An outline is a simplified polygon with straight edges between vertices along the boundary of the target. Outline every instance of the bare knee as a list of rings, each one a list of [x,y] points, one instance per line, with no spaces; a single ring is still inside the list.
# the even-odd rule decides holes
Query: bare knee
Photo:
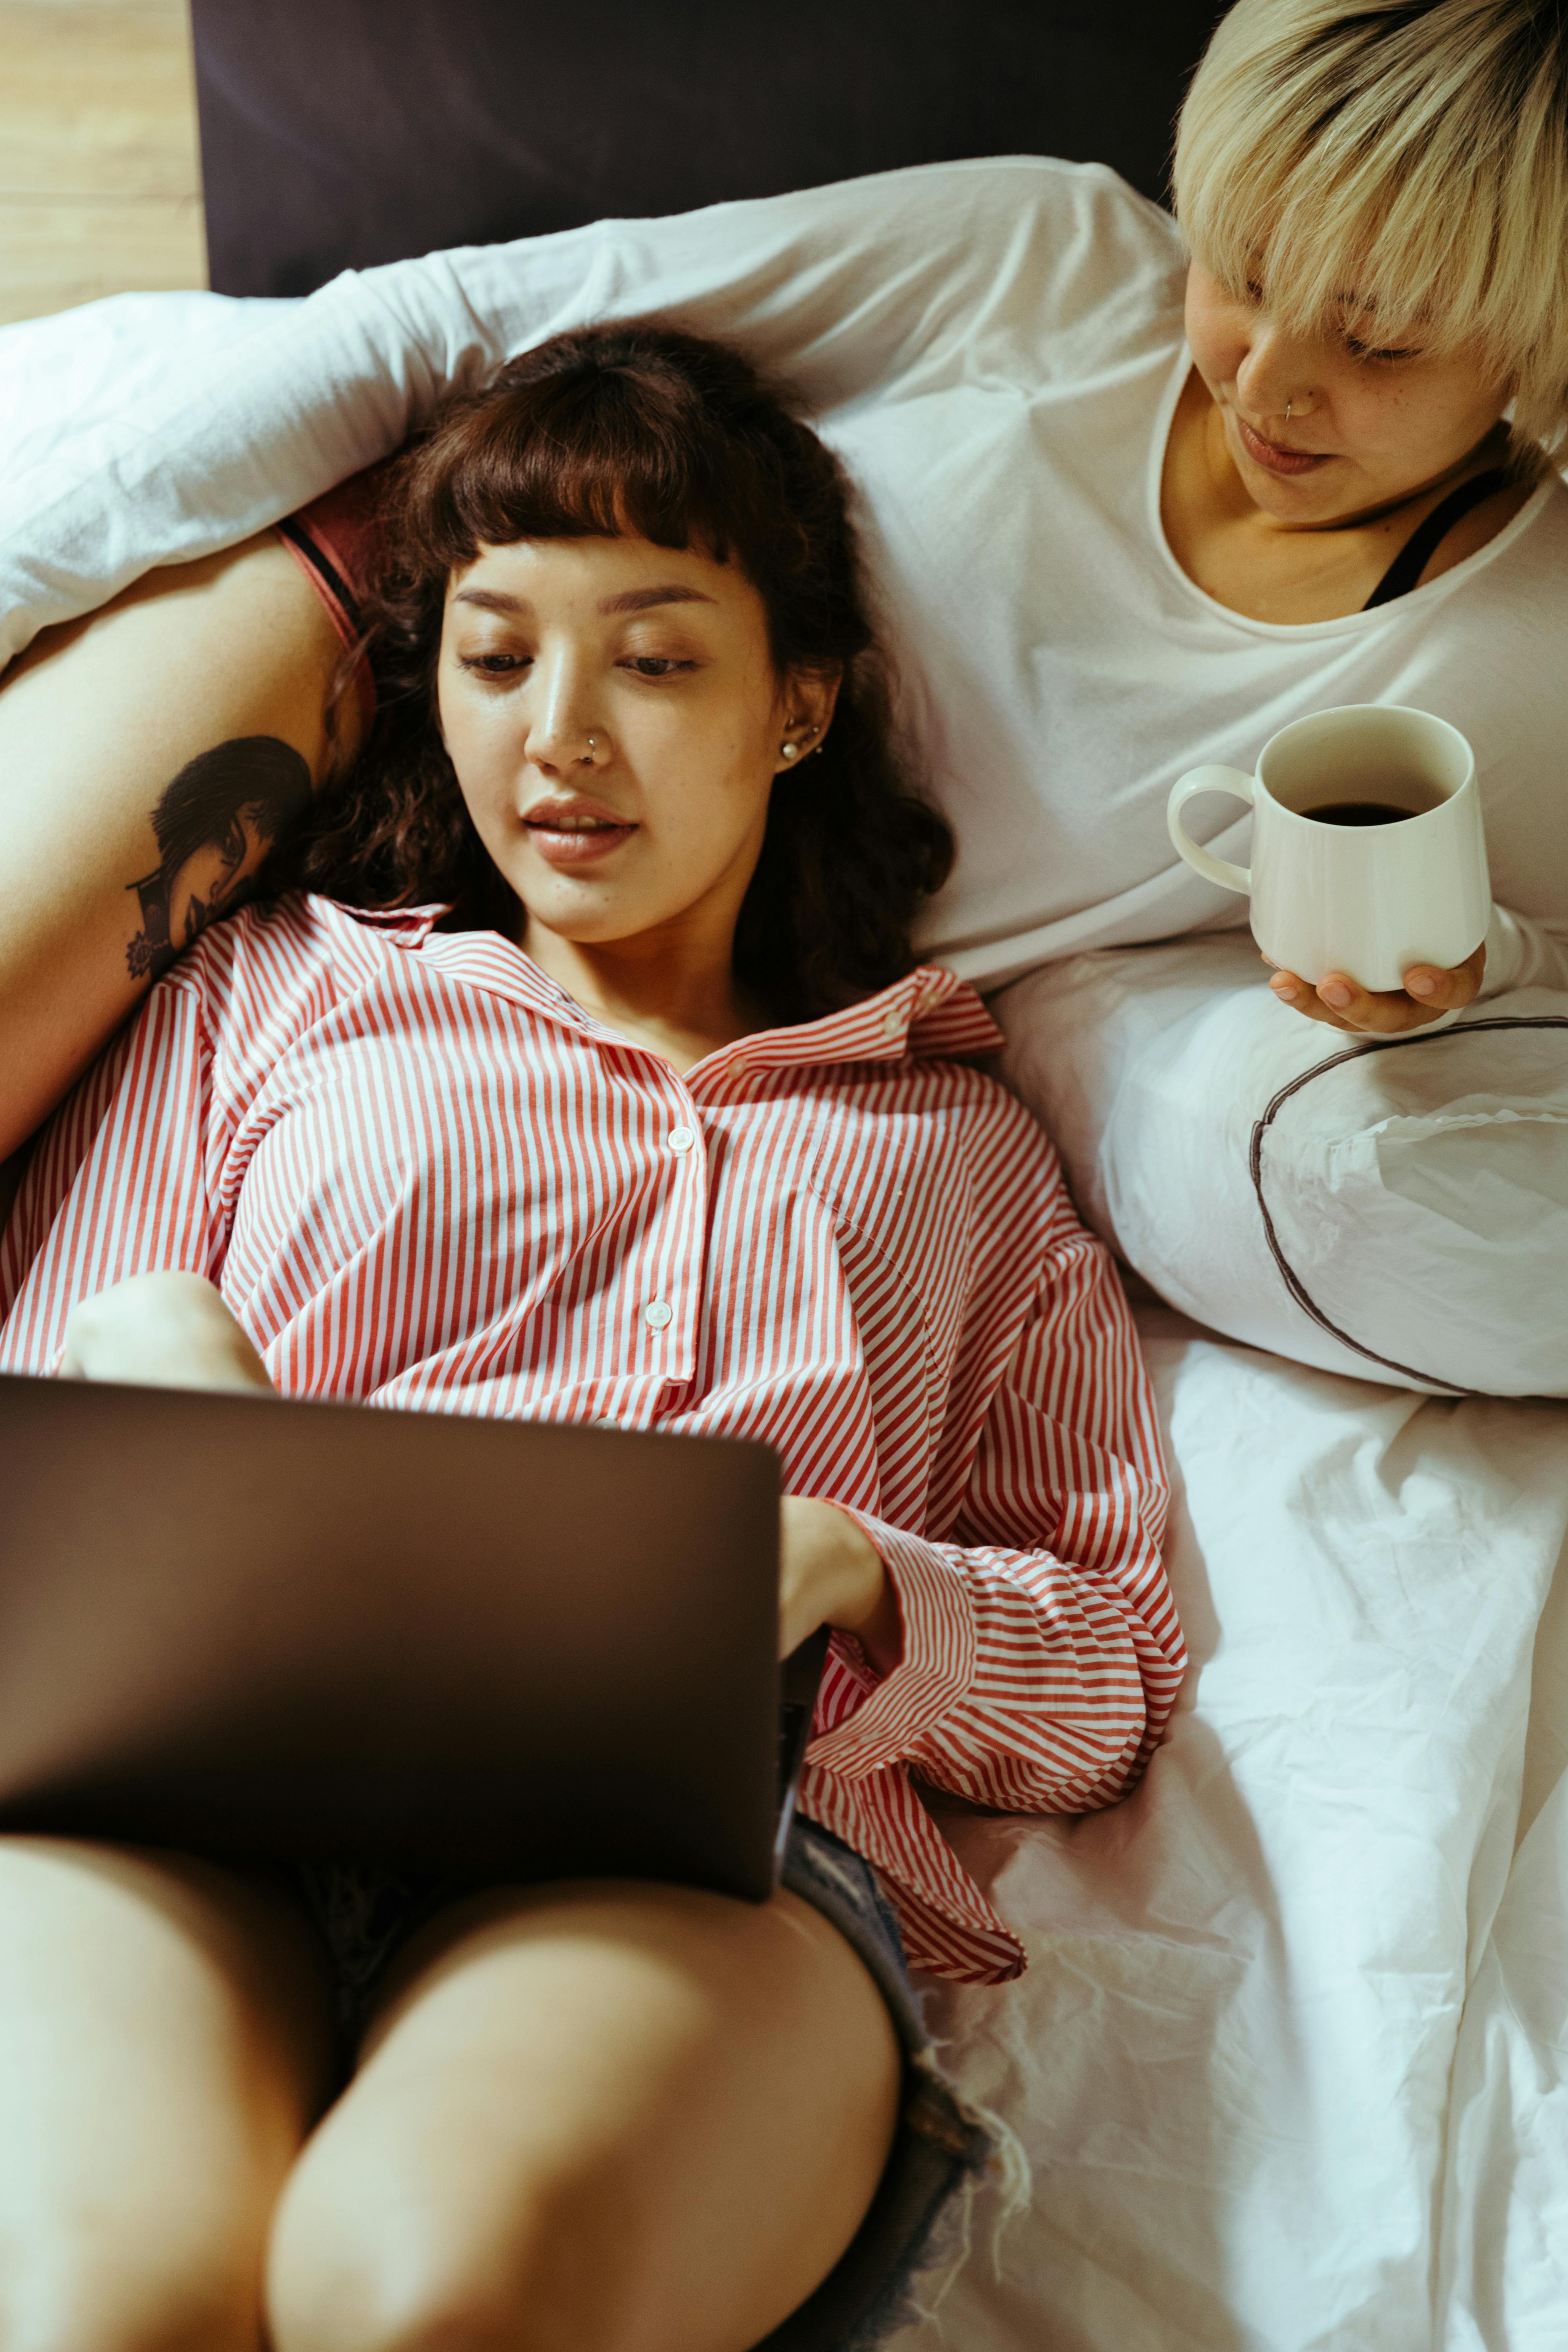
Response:
[[[0,1838],[0,2345],[5,2352],[258,2352],[261,2256],[268,2217],[303,2130],[323,2032],[321,1990],[291,1925],[249,1891],[206,1866],[59,1841]]]
[[[268,2310],[276,2352],[746,2352],[807,2294],[842,2252],[873,2195],[895,2120],[900,2054],[884,2003],[862,1965],[821,1916],[789,1898],[755,1914],[712,1898],[608,1889],[545,1895],[477,1920],[467,1916],[387,2011],[388,2030],[299,2162],[280,2201],[270,2247]]]
[[[632,2346],[637,2298],[628,2218],[606,2187],[586,2177],[574,2180],[542,2170],[525,2184],[516,2184],[506,2239],[479,2242],[451,2212],[327,2196],[292,2198],[280,2214],[271,2267],[268,2315],[274,2352],[620,2352]]]

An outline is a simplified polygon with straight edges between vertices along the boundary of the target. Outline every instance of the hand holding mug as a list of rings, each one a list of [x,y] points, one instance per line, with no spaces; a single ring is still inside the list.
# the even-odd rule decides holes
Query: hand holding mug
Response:
[[[1415,1028],[1472,1002],[1483,980],[1490,892],[1473,754],[1459,731],[1430,714],[1394,706],[1360,706],[1318,713],[1283,729],[1265,745],[1255,777],[1225,767],[1204,767],[1182,776],[1169,798],[1168,822],[1173,842],[1187,863],[1205,877],[1252,898],[1252,930],[1267,961],[1277,967],[1274,990],[1292,1008],[1339,1029],[1389,1034]],[[1248,870],[1211,856],[1188,836],[1179,814],[1187,800],[1208,790],[1236,793],[1254,809],[1253,863]]]
[[[1445,1013],[1462,1009],[1475,999],[1485,977],[1486,950],[1484,943],[1458,966],[1445,971],[1429,964],[1415,965],[1405,973],[1403,989],[1379,992],[1364,989],[1346,972],[1330,971],[1314,988],[1298,974],[1277,969],[1269,984],[1280,1001],[1307,1017],[1354,1034],[1396,1034],[1422,1027]]]

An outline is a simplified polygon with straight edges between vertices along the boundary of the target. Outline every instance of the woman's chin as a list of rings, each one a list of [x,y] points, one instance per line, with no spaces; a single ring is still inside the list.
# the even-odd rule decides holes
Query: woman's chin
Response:
[[[627,893],[625,877],[607,870],[603,861],[591,861],[577,866],[558,867],[531,853],[512,858],[500,870],[529,914],[566,937],[595,933],[603,925],[611,932],[631,926],[616,922],[616,912],[635,894]]]
[[[563,942],[583,948],[607,947],[634,938],[651,927],[642,909],[625,903],[621,894],[593,887],[585,878],[561,887],[540,888],[535,882],[524,890],[516,877],[508,877],[522,903],[525,917],[524,945],[530,929],[541,930]]]
[[[1348,517],[1355,507],[1342,482],[1335,479],[1344,469],[1326,467],[1303,476],[1282,476],[1254,463],[1243,454],[1237,454],[1237,461],[1241,481],[1253,505],[1274,520],[1289,524],[1330,526]]]

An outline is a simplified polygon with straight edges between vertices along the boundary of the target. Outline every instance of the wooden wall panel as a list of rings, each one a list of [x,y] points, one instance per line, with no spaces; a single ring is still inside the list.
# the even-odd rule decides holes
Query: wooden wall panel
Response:
[[[206,265],[187,0],[0,0],[0,323],[54,311],[113,292],[205,286]]]

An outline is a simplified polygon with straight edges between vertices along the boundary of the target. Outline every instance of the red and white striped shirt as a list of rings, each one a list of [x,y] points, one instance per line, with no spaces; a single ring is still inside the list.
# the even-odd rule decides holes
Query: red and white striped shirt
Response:
[[[296,897],[214,927],[153,990],[141,1014],[70,1096],[41,1138],[0,1250],[0,1369],[56,1371],[70,1305],[135,1272],[178,1267],[213,1278],[287,1395],[751,1437],[777,1450],[787,1489],[850,1508],[879,1547],[904,1625],[900,1664],[879,1679],[851,1639],[835,1638],[801,1794],[802,1809],[867,1855],[889,1884],[912,1961],[956,1979],[995,1982],[1020,1971],[1023,1952],[921,1805],[917,1779],[1005,1811],[1083,1811],[1122,1795],[1163,1730],[1184,1661],[1160,1550],[1167,1498],[1154,1410],[1114,1269],[1074,1214],[1048,1143],[1016,1101],[963,1061],[1000,1043],[977,997],[947,971],[925,968],[839,1014],[742,1038],[687,1072],[598,1024],[499,935],[435,931],[433,910],[374,917]]]

